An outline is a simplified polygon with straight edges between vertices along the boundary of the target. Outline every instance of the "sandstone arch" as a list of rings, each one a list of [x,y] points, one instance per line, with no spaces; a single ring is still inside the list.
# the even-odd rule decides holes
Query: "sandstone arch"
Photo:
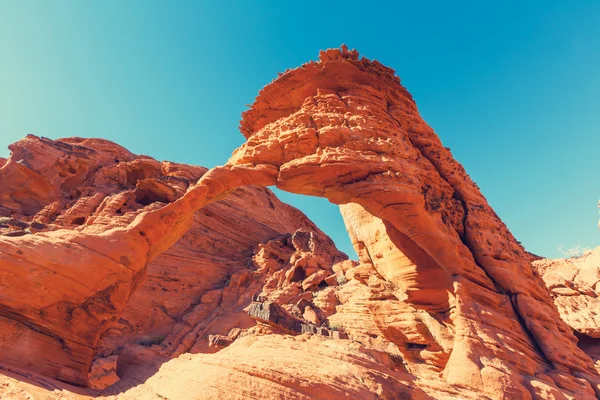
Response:
[[[375,324],[386,339],[400,348],[409,372],[438,378],[447,383],[493,397],[534,398],[550,393],[582,398],[600,395],[600,379],[590,360],[576,345],[576,339],[558,315],[547,292],[530,265],[531,257],[517,242],[457,161],[420,117],[413,99],[390,69],[344,48],[320,53],[320,60],[287,72],[262,90],[252,108],[244,114],[240,129],[247,139],[226,164],[208,171],[178,199],[157,209],[139,214],[129,225],[108,231],[91,225],[76,234],[60,231],[18,240],[2,238],[1,271],[13,271],[23,266],[14,261],[18,259],[35,266],[37,260],[19,255],[23,243],[45,257],[62,254],[55,237],[88,251],[111,268],[99,273],[103,287],[84,288],[78,296],[71,296],[75,309],[92,297],[93,312],[58,311],[51,313],[56,320],[48,320],[35,304],[19,304],[19,293],[0,293],[1,315],[12,323],[20,323],[52,341],[56,354],[67,348],[62,365],[45,365],[40,372],[83,385],[101,334],[117,319],[127,298],[132,294],[148,261],[168,248],[188,229],[194,212],[240,186],[273,186],[295,193],[323,197],[341,206],[353,241],[362,259],[387,285],[380,292],[394,300],[394,308],[389,314],[381,313],[377,302],[369,302]],[[437,343],[426,358],[416,358],[411,351],[423,345],[409,337],[427,337]],[[419,333],[406,332],[394,315],[413,315]],[[77,338],[56,319],[66,313],[80,327]],[[80,270],[77,261],[65,266],[70,274]],[[48,305],[57,304],[64,293],[55,292]],[[13,279],[30,279],[23,275]],[[27,207],[38,206],[26,201]]]

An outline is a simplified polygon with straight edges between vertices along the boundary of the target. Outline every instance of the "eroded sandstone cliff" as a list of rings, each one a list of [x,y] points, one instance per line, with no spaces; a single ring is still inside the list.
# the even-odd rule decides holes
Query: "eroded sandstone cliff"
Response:
[[[242,119],[241,130],[247,139],[224,166],[208,170],[139,157],[103,140],[66,139],[57,142],[31,137],[15,145],[0,172],[4,237],[0,235],[0,299],[3,365],[14,370],[4,380],[4,393],[38,396],[105,396],[126,399],[148,398],[191,399],[214,398],[308,398],[593,399],[600,394],[600,379],[588,350],[572,333],[580,328],[558,312],[556,291],[549,293],[531,258],[487,203],[479,189],[419,115],[415,103],[393,71],[344,47],[320,53],[320,60],[286,72],[264,88]],[[295,193],[323,197],[340,206],[348,230],[360,260],[347,261],[326,236],[296,210],[280,203],[265,189],[241,187],[273,185]],[[57,384],[40,375],[83,386],[110,387],[99,393]]]

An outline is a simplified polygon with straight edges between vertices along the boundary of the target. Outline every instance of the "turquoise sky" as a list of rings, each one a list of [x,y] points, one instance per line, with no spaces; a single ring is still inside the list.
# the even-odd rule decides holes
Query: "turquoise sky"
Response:
[[[374,2],[280,1],[175,2],[161,1],[4,1],[0,1],[0,156],[8,156],[6,146],[29,133],[52,138],[72,136],[101,137],[113,140],[133,151],[162,159],[211,166],[224,163],[243,139],[237,128],[241,113],[253,100],[260,88],[276,77],[278,72],[316,58],[319,50],[344,44],[395,69],[416,100],[421,113],[478,184],[501,218],[529,251],[546,256],[559,256],[558,245],[592,247],[600,245],[597,204],[600,194],[600,1],[472,1]],[[348,253],[352,252],[339,212],[325,200],[285,194],[282,198],[302,209]]]

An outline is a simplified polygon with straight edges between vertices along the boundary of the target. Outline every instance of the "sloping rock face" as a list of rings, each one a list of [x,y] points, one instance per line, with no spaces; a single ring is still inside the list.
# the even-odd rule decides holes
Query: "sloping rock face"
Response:
[[[135,180],[133,213],[123,226],[112,227],[87,216],[82,227],[1,238],[9,250],[0,264],[9,277],[17,269],[18,247],[35,237],[36,246],[24,247],[41,265],[58,264],[65,253],[79,256],[66,262],[67,270],[93,265],[90,282],[104,283],[86,291],[90,297],[118,283],[125,288],[91,303],[113,306],[93,328],[80,328],[89,335],[83,341],[69,330],[48,323],[35,304],[19,309],[19,322],[44,329],[62,340],[87,344],[79,374],[89,368],[94,379],[58,378],[88,385],[115,380],[114,370],[122,379],[100,394],[108,398],[259,398],[515,399],[595,399],[600,393],[600,378],[591,358],[579,348],[571,327],[562,321],[545,284],[531,265],[532,256],[523,249],[487,203],[481,192],[418,114],[415,103],[392,70],[344,48],[322,52],[319,60],[287,72],[263,89],[240,125],[247,142],[234,152],[227,164],[204,173],[195,185],[179,188],[160,186],[149,175]],[[164,287],[178,293],[178,286],[157,273],[145,292],[139,288],[152,262],[192,227],[197,210],[206,210],[237,187],[276,185],[290,192],[323,197],[340,205],[349,233],[360,258],[358,262],[344,260],[327,238],[312,227],[289,226],[288,233],[247,244],[253,249],[246,269],[228,266],[228,279],[202,294],[185,309],[180,305],[169,311],[170,296],[147,308],[137,307]],[[40,214],[57,198],[41,181],[30,188],[6,195],[10,216],[26,220],[28,227],[5,223],[9,231],[33,229],[27,215]],[[22,376],[22,386],[10,376],[5,387],[34,394],[33,384],[51,389],[61,386]],[[82,253],[115,261],[114,271],[81,260]],[[14,279],[13,285],[34,284],[39,274],[26,274]],[[0,304],[19,306],[16,293],[9,297],[1,293]],[[16,183],[30,172],[13,166]],[[138,341],[137,331],[162,334]],[[60,359],[44,374],[57,377]],[[71,298],[48,280],[41,283]],[[82,295],[70,303],[89,304]],[[161,171],[161,183],[170,175]],[[51,253],[57,242],[64,246]],[[71,390],[69,396],[86,395]],[[73,225],[82,220],[66,219]]]
[[[184,193],[190,180],[197,180],[204,170],[191,167],[164,166],[154,160],[136,157],[125,149],[104,140],[68,139],[56,142],[30,136],[10,147],[12,154],[0,169],[0,192],[2,219],[0,223],[0,326],[3,363],[29,369],[58,379],[83,385],[87,383],[87,373],[99,339],[117,320],[127,299],[142,279],[153,249],[146,239],[129,244],[118,232],[123,232],[147,205],[150,209],[153,203],[144,196],[155,195],[167,202]],[[178,228],[182,234],[188,228],[187,224]],[[170,239],[162,250],[172,244]],[[120,193],[112,195],[118,187]]]

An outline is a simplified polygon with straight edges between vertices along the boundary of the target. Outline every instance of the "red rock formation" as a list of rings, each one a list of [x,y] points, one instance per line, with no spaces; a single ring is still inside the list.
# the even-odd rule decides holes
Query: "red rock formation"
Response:
[[[30,136],[11,146],[12,156],[0,171],[2,182],[0,189],[4,217],[0,221],[0,270],[2,274],[0,297],[0,322],[2,363],[80,385],[87,384],[92,361],[96,359],[91,385],[100,387],[115,383],[116,356],[129,346],[165,338],[184,321],[201,308],[203,299],[218,296],[212,304],[219,310],[225,281],[246,274],[254,249],[261,243],[303,229],[322,243],[322,256],[331,264],[344,256],[333,247],[330,240],[299,211],[282,203],[269,190],[250,187],[234,191],[225,200],[204,207],[193,216],[175,224],[161,221],[164,206],[178,198],[207,171],[203,168],[157,161],[147,157],[139,157],[112,143],[102,140],[65,139],[56,141]],[[231,317],[219,328],[212,326],[208,333],[227,333],[232,327],[253,325],[252,320],[241,310],[250,299],[238,307],[242,320]],[[154,243],[166,242],[165,249],[188,230],[176,244],[150,262],[162,250],[145,241],[162,228]],[[195,341],[184,344],[177,342],[179,354],[191,350]],[[37,184],[30,188],[18,179],[25,174]],[[148,221],[147,214],[153,210],[159,215]],[[199,346],[206,344],[201,335]]]
[[[67,345],[63,353],[72,354],[74,344],[83,344],[71,377],[59,369],[73,358],[53,358],[43,373],[78,383],[88,383],[82,373],[91,367],[95,382],[110,383],[114,378],[115,363],[122,380],[103,393],[121,398],[163,397],[186,399],[209,397],[245,398],[260,395],[267,398],[393,398],[590,399],[600,395],[600,378],[590,357],[580,349],[570,327],[561,320],[547,289],[530,264],[532,256],[516,241],[460,165],[420,117],[414,102],[392,70],[344,48],[320,53],[320,60],[287,72],[263,89],[240,125],[247,142],[236,150],[227,164],[204,173],[196,185],[177,186],[169,181],[173,171],[160,167],[160,174],[130,172],[152,170],[153,161],[128,159],[111,175],[125,187],[100,202],[91,192],[63,221],[81,227],[0,239],[0,248],[9,250],[0,262],[0,271],[9,276],[19,270],[17,247],[25,244],[28,270],[40,264],[47,270],[60,261],[61,274],[74,280],[76,267],[85,272],[87,285],[74,294],[65,292],[66,283],[53,287],[49,277],[29,272],[4,281],[21,288],[37,284],[53,293],[58,308],[42,314],[39,300],[19,303],[16,293],[0,294],[0,303],[20,307],[17,313],[4,312],[12,320]],[[312,227],[281,237],[257,237],[246,244],[255,249],[251,265],[229,264],[229,258],[210,260],[225,267],[229,280],[221,285],[213,281],[195,293],[190,287],[182,296],[200,296],[184,310],[185,299],[169,304],[170,296],[151,304],[158,285],[179,293],[178,283],[170,284],[159,273],[131,297],[150,269],[149,262],[179,239],[190,226],[193,214],[240,186],[274,185],[291,192],[324,197],[340,206],[360,262],[343,261],[328,240]],[[107,180],[70,179],[69,171],[92,171],[94,157],[76,147],[85,163],[62,155],[56,165],[41,159],[45,175],[25,156],[13,156],[5,166],[15,184],[0,194],[11,216],[49,225],[58,208],[64,207],[65,193],[90,183],[92,188],[108,186]],[[61,351],[38,338],[36,343],[57,357]],[[23,345],[14,352],[13,362],[27,361]],[[111,223],[116,211],[126,209],[122,223]],[[36,183],[25,191],[17,183],[28,180]],[[15,221],[5,229],[28,231]],[[66,302],[82,313],[62,312]],[[140,340],[138,332],[161,335]],[[192,231],[190,240],[200,246],[197,232]],[[49,362],[47,355],[35,355],[41,364]],[[110,268],[98,268],[106,258]],[[99,344],[95,365],[90,363]],[[68,329],[59,324],[72,320]]]
[[[321,53],[321,62],[308,64],[282,75],[273,83],[263,89],[252,108],[245,113],[241,130],[249,140],[233,156],[228,164],[277,165],[277,187],[302,194],[322,196],[337,204],[354,203],[358,205],[345,212],[351,234],[365,264],[371,264],[384,282],[390,283],[387,293],[404,302],[402,306],[426,312],[437,327],[422,331],[420,344],[425,346],[440,333],[447,339],[435,340],[433,353],[445,353],[424,364],[431,366],[431,378],[439,371],[447,383],[483,393],[491,397],[543,397],[548,391],[587,399],[599,393],[599,379],[591,361],[576,345],[577,341],[568,326],[562,322],[547,291],[530,266],[531,259],[489,206],[477,187],[418,114],[415,104],[392,71],[378,63],[359,58],[356,52],[343,49]],[[406,333],[390,321],[380,321],[381,329],[396,332],[383,336],[403,350]]]

